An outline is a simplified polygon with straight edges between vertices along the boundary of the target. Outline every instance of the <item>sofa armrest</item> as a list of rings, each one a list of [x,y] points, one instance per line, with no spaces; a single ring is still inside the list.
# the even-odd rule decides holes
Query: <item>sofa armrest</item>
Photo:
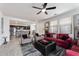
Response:
[[[71,50],[66,50],[66,56],[79,56],[79,53]]]
[[[73,42],[72,38],[69,38],[65,41],[69,44],[73,44]]]

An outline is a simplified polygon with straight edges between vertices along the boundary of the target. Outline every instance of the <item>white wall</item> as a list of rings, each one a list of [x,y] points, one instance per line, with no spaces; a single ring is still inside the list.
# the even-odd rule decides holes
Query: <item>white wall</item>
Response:
[[[33,33],[36,29],[36,24],[31,24],[30,27],[30,35],[33,35]]]
[[[6,41],[8,42],[10,39],[9,26],[9,19],[5,17],[4,16],[4,15],[0,13],[0,45],[1,45],[5,42],[4,41],[3,37],[7,37]],[[1,31],[2,31],[1,28],[1,20],[2,16],[4,20],[3,21],[3,34]]]
[[[44,23],[37,23],[36,26],[36,32],[40,34],[40,35],[43,34],[44,34]]]
[[[1,33],[1,19],[3,15],[0,11],[0,35]]]
[[[4,36],[7,36],[7,41],[11,40],[10,39],[10,26],[9,19],[6,17],[4,17]]]
[[[2,31],[1,28],[1,19],[3,15],[0,11],[0,46],[2,44],[4,40],[3,41],[1,32]]]

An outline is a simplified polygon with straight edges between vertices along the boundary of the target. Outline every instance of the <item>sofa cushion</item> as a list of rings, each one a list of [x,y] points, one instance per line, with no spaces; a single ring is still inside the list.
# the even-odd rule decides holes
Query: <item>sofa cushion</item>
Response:
[[[57,38],[62,39],[63,36],[67,38],[69,37],[68,34],[57,34]]]
[[[33,41],[29,38],[25,38],[27,39],[22,39],[20,43],[23,44],[29,43]]]
[[[68,40],[66,39],[70,38],[64,35],[60,38],[63,40]]]

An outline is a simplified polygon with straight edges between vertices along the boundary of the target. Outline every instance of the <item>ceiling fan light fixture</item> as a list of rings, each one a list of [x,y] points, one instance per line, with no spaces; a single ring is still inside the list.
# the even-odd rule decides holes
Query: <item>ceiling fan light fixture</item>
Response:
[[[42,12],[45,12],[46,10],[47,9],[42,9]]]
[[[36,9],[37,9],[41,10],[36,14],[40,14],[42,12],[46,14],[47,15],[48,15],[47,10],[57,9],[56,8],[55,6],[46,8],[47,7],[47,3],[45,3],[41,6],[44,6],[41,8],[33,6],[32,7]]]

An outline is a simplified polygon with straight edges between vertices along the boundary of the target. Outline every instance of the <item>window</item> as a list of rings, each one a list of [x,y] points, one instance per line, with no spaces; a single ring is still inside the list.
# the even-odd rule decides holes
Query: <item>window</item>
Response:
[[[72,30],[71,32],[71,24],[67,24],[65,25],[61,25],[60,28],[60,33],[64,33],[71,34]]]
[[[70,16],[69,18],[65,18],[60,20],[59,22],[60,26],[60,33],[64,33],[71,34],[72,32],[71,20]]]
[[[57,33],[57,20],[53,20],[55,21],[51,21],[50,24],[49,31],[53,33]]]

